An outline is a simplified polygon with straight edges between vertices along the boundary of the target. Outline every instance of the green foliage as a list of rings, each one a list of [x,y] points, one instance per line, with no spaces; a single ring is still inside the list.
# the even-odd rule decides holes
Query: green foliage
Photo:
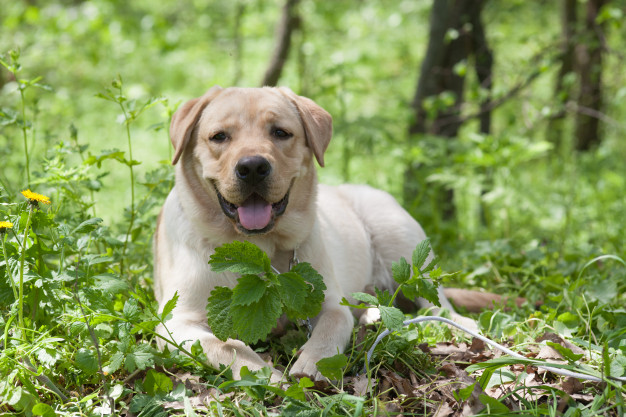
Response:
[[[346,356],[342,354],[338,354],[329,358],[325,358],[317,362],[316,364],[320,373],[326,377],[331,380],[341,380],[344,372],[344,368],[347,366],[348,360]]]
[[[433,259],[426,265],[427,258],[431,252],[429,239],[425,239],[417,245],[412,253],[412,266],[403,258],[392,264],[393,279],[399,284],[394,294],[390,295],[386,290],[382,292],[376,288],[376,296],[365,293],[355,293],[351,294],[354,299],[367,303],[379,309],[382,322],[388,329],[396,331],[401,330],[404,320],[404,314],[392,304],[401,291],[410,301],[421,297],[440,307],[437,289],[441,273],[441,269],[433,270],[437,259]],[[371,308],[363,305],[352,305],[344,298],[341,304],[356,308]],[[430,279],[424,275],[430,271]]]
[[[307,263],[298,263],[289,272],[278,274],[273,272],[269,257],[252,243],[235,241],[224,245],[216,249],[209,262],[213,270],[219,272],[227,271],[243,275],[238,278],[238,283],[232,290],[225,287],[217,287],[212,291],[207,304],[208,319],[209,325],[217,338],[226,341],[230,336],[251,344],[265,339],[274,327],[279,317],[284,313],[292,320],[303,319],[316,316],[321,309],[326,287],[321,276]]]

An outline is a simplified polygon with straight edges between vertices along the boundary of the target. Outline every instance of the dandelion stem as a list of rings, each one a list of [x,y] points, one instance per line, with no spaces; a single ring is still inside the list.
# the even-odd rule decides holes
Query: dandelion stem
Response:
[[[22,251],[20,259],[20,266],[18,302],[18,322],[20,329],[25,329],[23,314],[23,302],[24,296],[23,285],[24,271],[25,255],[27,247],[27,241],[30,227],[34,210],[34,206],[31,202],[29,205],[29,213],[24,231],[24,236],[23,240]]]
[[[18,293],[17,291],[15,282],[12,276],[11,267],[10,269],[8,258],[6,251],[5,244],[6,237],[3,233],[1,236],[3,254],[5,262],[5,267],[7,272],[7,276],[11,285],[14,295],[14,296],[17,301],[18,297]]]
[[[28,144],[27,131],[26,118],[25,99],[24,86],[20,85],[19,92],[20,90],[21,103],[22,123],[22,127],[21,127],[23,135],[24,148],[25,156],[25,166],[27,177],[28,187],[32,186],[31,185],[30,175],[29,160]]]

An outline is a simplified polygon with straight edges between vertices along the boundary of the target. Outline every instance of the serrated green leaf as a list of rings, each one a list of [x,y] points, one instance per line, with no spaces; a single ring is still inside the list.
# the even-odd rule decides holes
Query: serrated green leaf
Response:
[[[310,284],[304,304],[302,308],[302,314],[307,317],[314,317],[318,315],[320,311],[325,297],[323,292],[327,289],[322,277],[308,262],[301,262],[293,267],[290,272],[294,272],[300,275],[304,280]]]
[[[103,371],[107,374],[111,374],[119,370],[122,365],[124,358],[124,356],[122,352],[117,352],[110,356],[109,363],[103,367]]]
[[[278,319],[282,313],[280,296],[275,288],[268,288],[265,293],[262,299],[245,306],[241,305],[232,305],[230,311],[233,322],[233,327],[237,334],[240,340],[246,343],[254,343],[266,337],[275,326]]]
[[[144,380],[143,386],[147,394],[152,396],[157,395],[164,395],[170,392],[173,388],[173,383],[171,379],[164,374],[154,370],[155,369],[151,369],[147,371],[146,376]]]
[[[123,280],[116,276],[103,274],[94,277],[95,281],[93,288],[97,289],[109,294],[116,294],[124,291],[129,288],[127,281]]]
[[[77,368],[84,372],[88,375],[92,375],[96,373],[98,369],[98,364],[96,356],[94,352],[89,349],[81,348],[77,352],[75,356],[75,363]]]
[[[168,320],[168,317],[171,313],[175,307],[179,298],[178,292],[176,291],[174,295],[171,299],[167,301],[163,308],[163,309],[160,314],[162,319],[164,322]]]
[[[384,291],[379,290],[378,288],[374,288],[378,302],[380,305],[384,305],[388,306],[391,305],[392,301],[392,296],[389,291],[385,289]]]
[[[303,308],[307,293],[310,287],[299,274],[291,272],[281,274],[277,277],[279,285],[277,288],[282,302],[287,309],[292,310],[296,313],[300,313],[300,310]],[[302,317],[299,314],[295,317],[290,318],[306,318],[306,316]]]
[[[430,252],[430,239],[427,238],[418,244],[413,252],[412,257],[412,263],[414,267],[421,270]]]
[[[400,330],[403,326],[404,316],[402,312],[398,308],[380,305],[379,308],[381,319],[386,328],[391,330],[396,331]]]
[[[150,351],[149,345],[144,344],[140,344],[135,347],[131,353],[127,354],[124,363],[124,368],[129,372],[133,372],[137,369],[142,370],[154,365],[154,353]]]
[[[249,242],[243,242],[235,241],[223,245],[215,249],[215,252],[210,257],[209,263],[214,271],[218,272],[229,271],[241,274],[254,274],[271,273],[270,258],[256,246]]]
[[[398,262],[392,262],[392,272],[393,278],[397,283],[402,284],[409,280],[411,275],[411,267],[408,263],[405,258],[402,257]]]
[[[351,294],[351,295],[354,299],[371,305],[376,306],[379,304],[379,300],[374,296],[370,294],[361,292],[356,292]]]
[[[130,297],[125,303],[123,309],[123,314],[126,319],[132,322],[138,321],[140,317],[141,310],[136,300]]]
[[[423,298],[435,305],[439,307],[441,306],[439,301],[438,290],[437,291],[438,286],[432,281],[428,279],[419,279],[417,286],[417,296]]]
[[[42,347],[35,350],[35,354],[37,357],[38,361],[50,368],[54,366],[57,361],[59,357],[59,351],[50,347],[45,347],[47,348]]]
[[[241,276],[238,280],[238,284],[233,288],[232,305],[248,305],[261,299],[266,291],[266,283],[259,276],[248,274]]]
[[[208,300],[207,311],[208,323],[214,335],[220,340],[225,341],[230,337],[233,336],[233,323],[231,315],[231,304],[233,292],[230,288],[224,287],[217,287],[212,291]]]
[[[96,229],[99,225],[99,224],[103,222],[103,219],[99,218],[92,218],[83,222],[73,229],[71,233],[72,235],[78,233],[88,233]]]
[[[358,304],[352,304],[344,297],[343,297],[340,303],[340,305],[345,306],[352,308],[363,309],[367,309],[371,308],[370,306],[362,303]]]
[[[316,363],[319,372],[324,376],[330,380],[340,380],[343,375],[343,369],[348,364],[348,359],[345,355],[340,353],[331,357],[326,358],[322,359]]]
[[[436,280],[441,277],[443,273],[441,267],[437,266],[438,267],[426,272],[429,272],[429,276],[432,280]],[[430,264],[434,264],[434,262]]]

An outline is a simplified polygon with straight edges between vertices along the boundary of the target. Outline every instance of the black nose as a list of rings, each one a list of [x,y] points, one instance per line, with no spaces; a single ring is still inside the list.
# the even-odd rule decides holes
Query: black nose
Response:
[[[254,185],[264,180],[271,172],[272,168],[268,160],[260,156],[248,156],[240,159],[235,168],[235,172],[238,178],[250,185]]]

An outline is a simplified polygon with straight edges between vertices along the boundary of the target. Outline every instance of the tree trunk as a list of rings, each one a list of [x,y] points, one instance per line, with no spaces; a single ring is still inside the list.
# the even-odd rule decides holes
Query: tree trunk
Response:
[[[493,53],[488,44],[483,24],[481,19],[480,10],[471,14],[472,31],[471,35],[472,39],[472,46],[475,62],[475,70],[480,86],[488,91],[487,98],[480,103],[480,114],[479,118],[480,124],[480,133],[489,134],[491,130],[491,114],[492,104],[490,100],[493,83],[492,71],[494,62]]]
[[[464,72],[456,72],[456,66],[474,56],[475,60],[475,71],[482,86],[491,90],[493,56],[487,42],[481,16],[484,0],[434,0],[431,12],[429,35],[427,50],[420,69],[416,91],[412,102],[415,118],[409,129],[409,135],[429,134],[449,138],[456,137],[463,121],[460,115],[463,102],[465,78]],[[418,194],[419,185],[416,179],[420,178],[419,167],[411,162],[405,171],[404,194],[405,202],[411,204]],[[480,126],[481,132],[488,133],[490,129],[490,100],[485,100],[481,105]],[[451,191],[445,191],[440,198],[445,217],[451,217],[454,212]],[[435,104],[430,103],[430,109],[427,103],[432,100]],[[452,103],[446,106],[446,100]]]
[[[276,86],[281,74],[289,53],[293,31],[300,25],[300,19],[295,8],[300,0],[286,0],[283,7],[281,20],[276,33],[277,42],[268,67],[263,78],[261,86]]]
[[[588,0],[586,4],[586,12],[584,29],[581,34],[581,41],[576,49],[576,70],[578,75],[580,88],[577,100],[577,109],[575,135],[577,150],[586,151],[595,147],[601,142],[600,123],[600,116],[603,110],[602,89],[602,66],[604,34],[602,25],[597,24],[596,20],[601,7],[608,1],[605,0]]]
[[[233,27],[234,55],[234,67],[232,85],[238,85],[243,75],[243,41],[241,33],[241,28],[242,22],[245,12],[246,3],[239,1],[235,7],[235,19]]]
[[[561,5],[561,12],[562,30],[560,50],[560,57],[561,65],[557,76],[555,88],[555,103],[560,107],[557,113],[552,116],[548,124],[547,137],[550,142],[553,143],[556,149],[562,148],[563,125],[566,113],[565,109],[567,102],[571,99],[572,89],[565,81],[567,75],[574,72],[576,35],[577,31],[576,27],[577,21],[577,0],[562,0]]]

